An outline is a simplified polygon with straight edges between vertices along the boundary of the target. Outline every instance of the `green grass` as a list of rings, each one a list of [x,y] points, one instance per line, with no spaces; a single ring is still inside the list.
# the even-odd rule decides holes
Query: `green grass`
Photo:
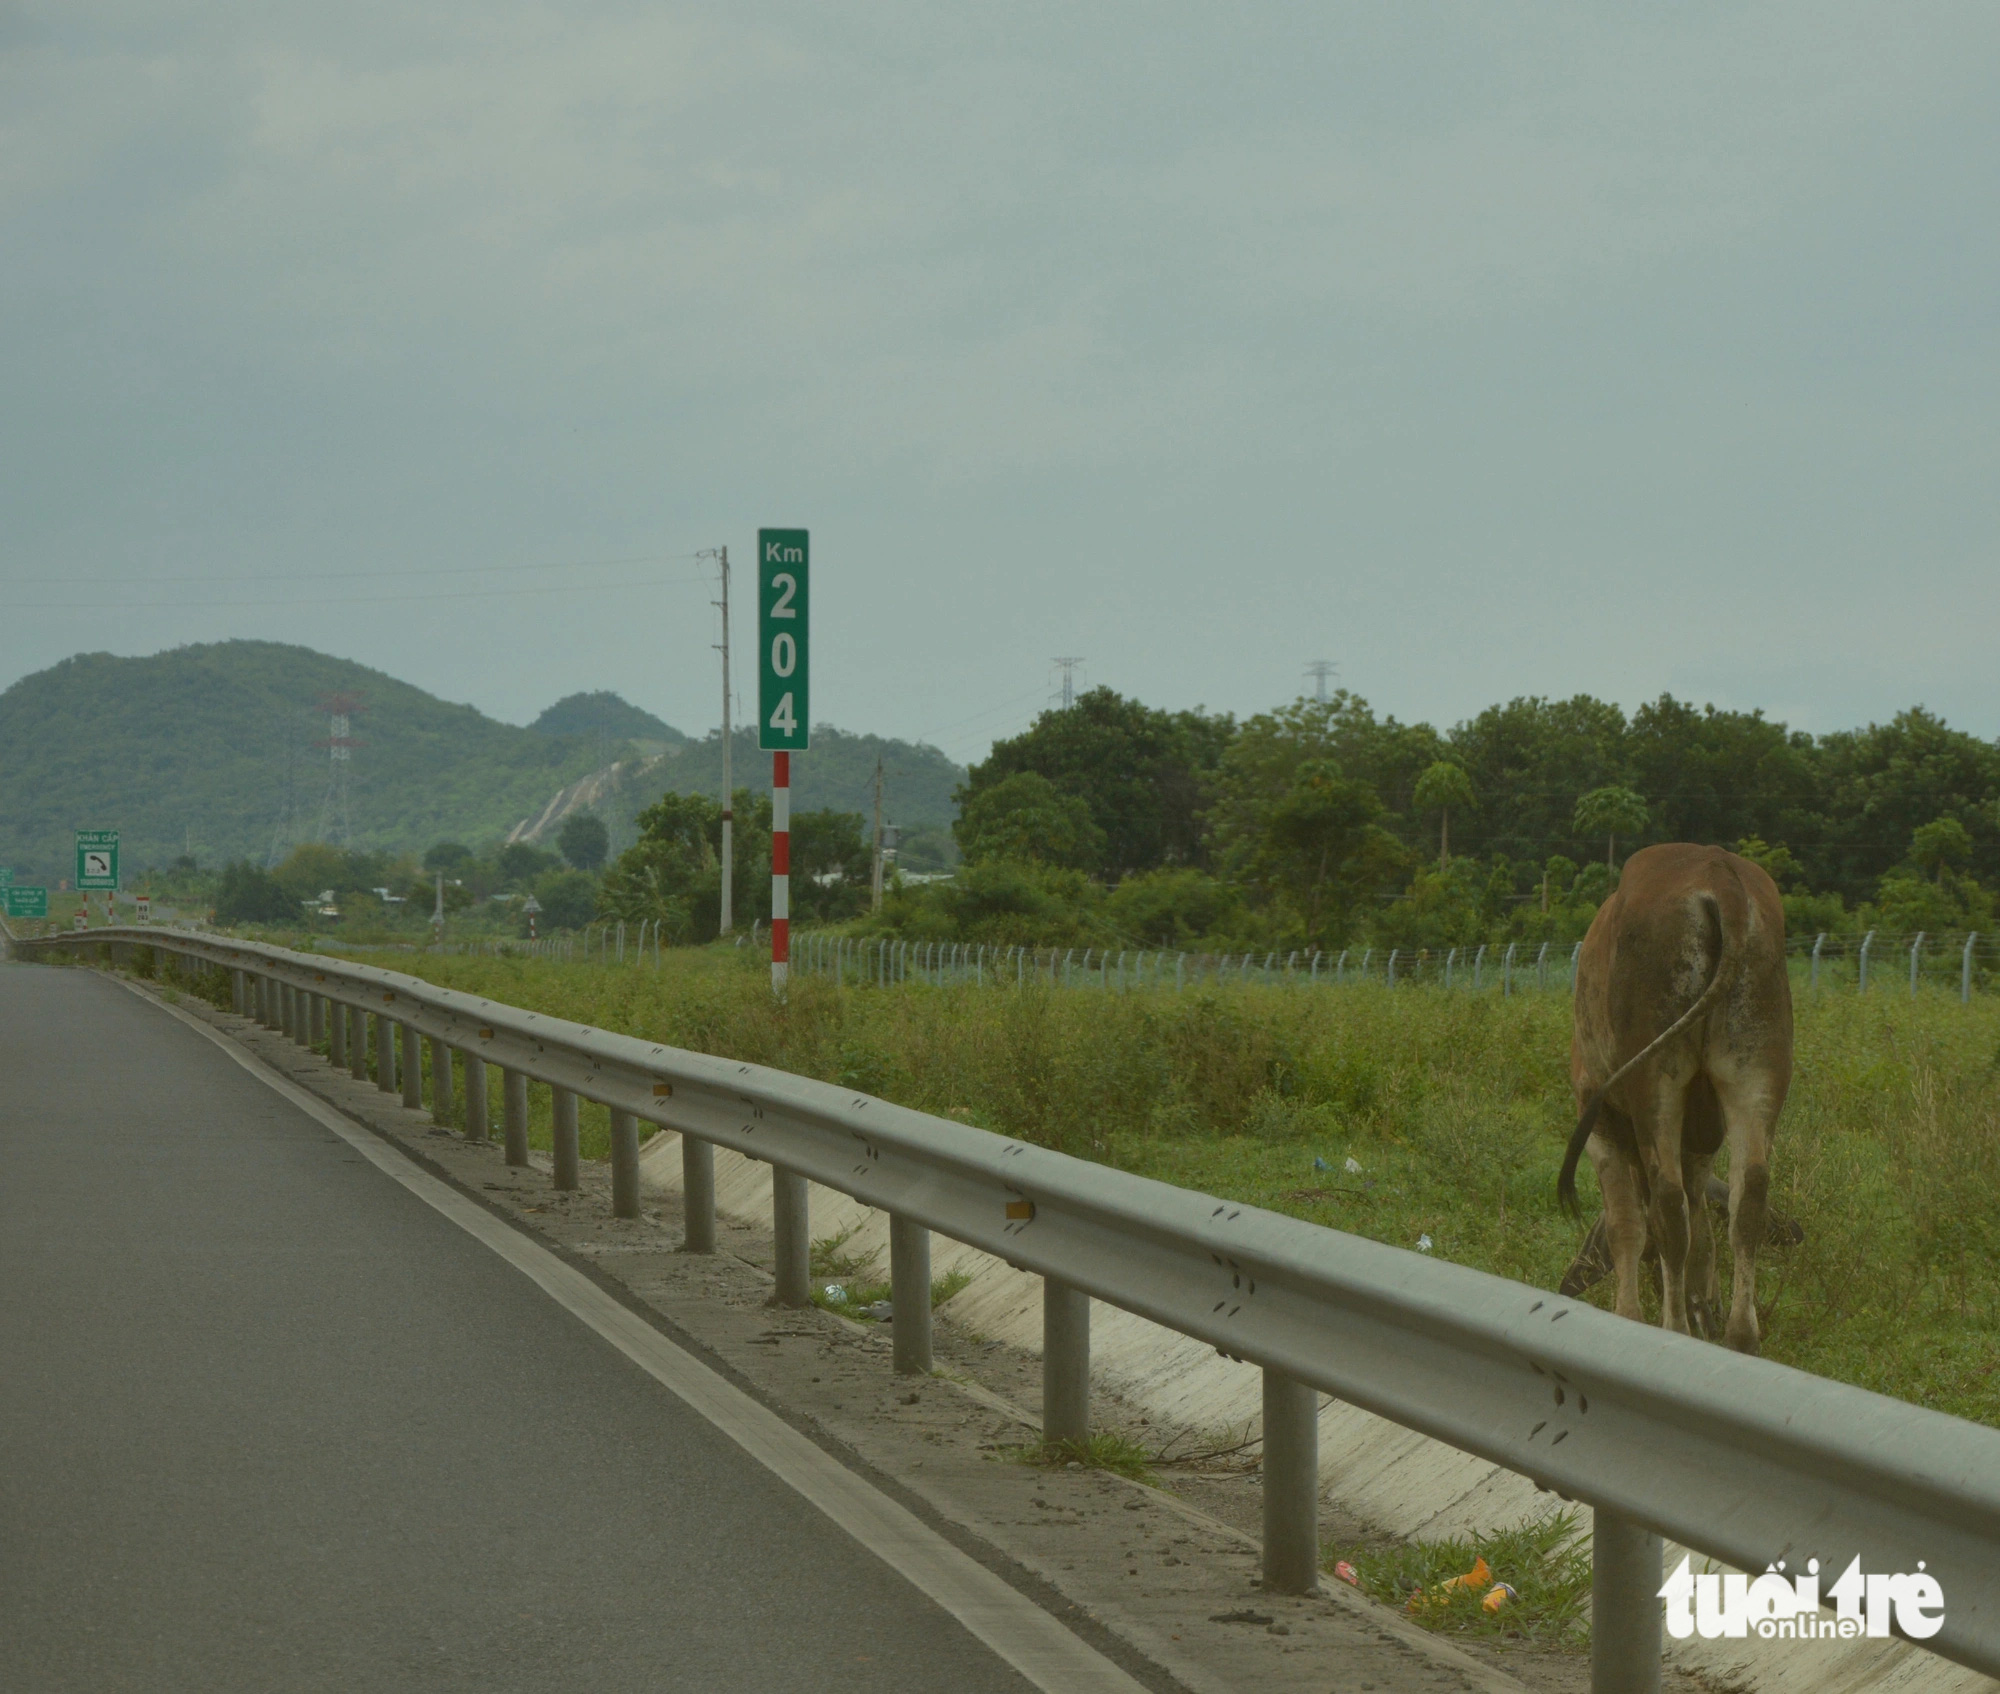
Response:
[[[842,1250],[855,1233],[853,1228],[814,1241],[811,1246],[812,1304],[856,1323],[874,1321],[861,1315],[868,1306],[892,1299],[892,1285],[882,1277],[875,1255],[848,1254]],[[951,1299],[973,1281],[969,1272],[953,1271],[930,1282],[930,1303],[933,1310]]]
[[[1082,1468],[1108,1471],[1135,1481],[1153,1484],[1155,1455],[1144,1446],[1112,1431],[1094,1431],[1083,1441],[1063,1440],[1033,1443],[1001,1449],[999,1457],[1019,1463],[1057,1470],[1073,1464]]]
[[[388,954],[375,962],[530,1009],[827,1080],[1098,1161],[1409,1248],[1427,1233],[1438,1256],[1553,1289],[1583,1235],[1554,1206],[1554,1182],[1574,1113],[1567,1077],[1570,1007],[1566,994],[1446,993],[1435,988],[1237,986],[1121,993],[960,986],[839,989],[818,978],[795,981],[787,1005],[773,1004],[766,966],[748,948],[670,951],[663,969],[572,964],[517,957]],[[1768,1357],[1990,1424],[2000,1415],[2000,997],[1924,992],[1912,1001],[1902,989],[1858,998],[1850,990],[1798,996],[1797,1072],[1776,1145],[1772,1201],[1805,1224],[1805,1244],[1761,1256],[1759,1295]],[[601,1110],[585,1109],[585,1152],[602,1157],[609,1131]],[[547,1145],[546,1091],[536,1089],[534,1137]],[[1609,1306],[1608,1282],[1589,1297]]]
[[[1578,1514],[1569,1510],[1509,1529],[1467,1539],[1404,1542],[1385,1549],[1324,1547],[1322,1565],[1330,1574],[1342,1560],[1354,1567],[1359,1589],[1378,1600],[1398,1607],[1424,1626],[1447,1633],[1523,1638],[1543,1646],[1576,1649],[1589,1645],[1590,1543],[1578,1534]],[[1487,1611],[1482,1602],[1495,1585],[1504,1583],[1517,1591],[1494,1611]],[[1472,1572],[1482,1558],[1491,1580],[1447,1587],[1452,1580]]]

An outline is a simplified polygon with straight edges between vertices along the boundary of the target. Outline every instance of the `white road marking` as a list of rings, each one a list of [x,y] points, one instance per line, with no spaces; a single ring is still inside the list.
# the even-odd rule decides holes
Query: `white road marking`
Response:
[[[253,1076],[352,1146],[376,1167],[512,1265],[945,1610],[1036,1687],[1050,1694],[1145,1694],[1143,1685],[1077,1637],[1042,1608],[858,1476],[761,1404],[684,1351],[578,1271],[480,1205],[437,1178],[198,1018],[129,984],[133,992],[205,1036]]]

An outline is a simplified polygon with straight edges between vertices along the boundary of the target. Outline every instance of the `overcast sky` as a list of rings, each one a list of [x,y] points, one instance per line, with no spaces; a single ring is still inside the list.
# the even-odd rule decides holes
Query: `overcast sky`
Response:
[[[718,719],[712,599],[690,554],[723,542],[746,565],[759,523],[813,530],[815,717],[978,755],[1046,702],[1055,654],[1149,703],[1254,711],[1296,695],[1319,657],[1381,709],[1443,725],[1517,693],[1709,699],[1825,731],[1923,702],[1987,736],[2000,730],[2000,476],[1999,9],[1990,4],[1624,5],[580,5],[0,4],[0,685],[82,649],[133,653],[232,636],[302,641],[520,723],[566,692],[605,686],[697,733]]]

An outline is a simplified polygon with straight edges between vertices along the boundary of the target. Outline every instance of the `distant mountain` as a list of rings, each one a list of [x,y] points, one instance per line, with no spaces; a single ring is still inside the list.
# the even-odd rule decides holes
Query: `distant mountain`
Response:
[[[354,846],[417,850],[449,837],[477,846],[496,841],[544,807],[553,792],[608,761],[598,736],[552,735],[504,724],[366,667],[296,646],[233,640],[180,648],[140,659],[84,653],[22,680],[0,693],[0,859],[21,881],[54,880],[71,874],[73,828],[117,828],[127,876],[170,862],[190,844],[205,865],[245,856],[262,861],[276,843],[323,838],[332,773],[328,699],[352,697],[349,817]],[[631,751],[620,742],[609,749],[613,760]]]
[[[543,711],[529,727],[539,734],[676,745],[686,742],[685,734],[609,690],[569,695]]]

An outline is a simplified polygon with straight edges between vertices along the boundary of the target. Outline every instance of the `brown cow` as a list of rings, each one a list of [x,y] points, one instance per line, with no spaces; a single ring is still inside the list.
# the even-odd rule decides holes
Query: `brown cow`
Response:
[[[1754,1259],[1767,1231],[1770,1150],[1791,1073],[1792,1019],[1780,897],[1770,875],[1749,860],[1716,848],[1670,843],[1644,849],[1627,860],[1617,891],[1601,907],[1581,948],[1576,981],[1571,1073],[1580,1115],[1557,1184],[1560,1203],[1576,1216],[1576,1164],[1586,1148],[1599,1179],[1620,1315],[1639,1319],[1639,1264],[1650,1240],[1660,1251],[1662,1326],[1689,1334],[1691,1313],[1703,1332],[1712,1334],[1718,1282],[1707,1206],[1688,1204],[1703,1193],[1710,1163],[1726,1140],[1729,1151],[1729,1225],[1734,1267],[1733,1299],[1724,1338],[1739,1351],[1758,1350]]]

